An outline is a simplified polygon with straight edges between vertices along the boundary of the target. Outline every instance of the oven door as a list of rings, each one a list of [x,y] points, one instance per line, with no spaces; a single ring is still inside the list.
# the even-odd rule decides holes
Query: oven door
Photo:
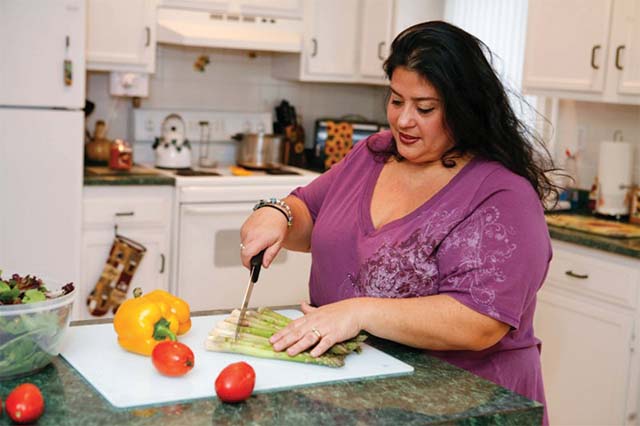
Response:
[[[240,307],[250,272],[241,264],[239,251],[241,225],[251,212],[254,203],[242,202],[225,202],[223,203],[181,204],[180,209],[179,247],[177,295],[189,303],[192,311],[216,309],[228,309]],[[251,307],[289,305],[297,305],[302,300],[308,300],[308,281],[311,262],[311,254],[287,251],[283,249],[269,268],[262,270],[259,281],[254,288],[250,303]]]

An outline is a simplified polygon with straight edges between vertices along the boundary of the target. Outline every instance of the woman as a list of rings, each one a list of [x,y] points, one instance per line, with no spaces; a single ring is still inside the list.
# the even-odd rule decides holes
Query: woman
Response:
[[[270,338],[275,350],[285,350],[292,355],[309,348],[316,357],[336,343],[353,337],[363,330],[376,336],[418,348],[530,398],[544,403],[539,353],[541,343],[534,337],[532,324],[537,292],[544,280],[552,252],[541,200],[556,189],[543,173],[552,169],[534,161],[536,139],[529,136],[509,105],[506,92],[483,53],[484,44],[461,29],[444,22],[428,22],[408,28],[395,39],[384,67],[391,84],[386,114],[391,129],[356,145],[345,159],[304,188],[298,188],[281,202],[261,202],[241,229],[243,263],[266,247],[263,264],[267,268],[281,248],[312,252],[310,284],[311,304],[302,303],[304,316]]]

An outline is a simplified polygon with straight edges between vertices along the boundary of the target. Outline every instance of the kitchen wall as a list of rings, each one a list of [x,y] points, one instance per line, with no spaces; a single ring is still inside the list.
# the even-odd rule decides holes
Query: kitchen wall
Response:
[[[569,166],[568,170],[574,170],[571,166],[567,164],[565,150],[569,149],[572,153],[576,153],[576,181],[574,186],[585,189],[590,188],[597,173],[599,150],[599,143],[604,140],[613,140],[614,132],[621,130],[624,140],[634,143],[634,167],[633,180],[634,184],[640,184],[640,106],[571,101],[569,100],[560,100],[556,135],[555,154],[559,166]]]
[[[384,102],[385,89],[378,86],[314,83],[305,83],[281,80],[271,77],[271,55],[258,53],[256,57],[250,57],[248,53],[241,51],[190,48],[159,45],[157,52],[156,73],[150,77],[149,97],[142,99],[141,108],[194,109],[209,109],[225,111],[270,112],[275,115],[274,108],[282,99],[286,99],[295,106],[297,111],[302,117],[307,137],[307,145],[311,142],[315,119],[322,117],[339,117],[349,114],[358,114],[372,120],[385,121]],[[87,121],[92,133],[96,119],[106,119],[110,138],[123,137],[131,141],[130,123],[133,107],[130,99],[109,96],[109,73],[90,72],[87,81],[87,98],[96,104],[96,109]],[[204,72],[195,71],[193,65],[200,54],[208,54],[210,61]]]

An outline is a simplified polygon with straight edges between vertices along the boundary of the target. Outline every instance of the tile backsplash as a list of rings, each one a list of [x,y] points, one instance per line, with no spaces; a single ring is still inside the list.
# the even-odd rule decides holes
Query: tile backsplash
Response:
[[[310,145],[316,119],[323,117],[339,117],[351,114],[361,115],[370,120],[385,121],[384,100],[386,89],[378,86],[344,84],[306,83],[281,80],[271,77],[271,54],[259,53],[254,56],[242,51],[203,49],[160,45],[157,49],[156,73],[151,76],[149,84],[149,97],[141,100],[141,108],[186,109],[207,109],[223,111],[270,112],[275,116],[274,107],[285,99],[295,106],[298,114],[302,116],[307,145]],[[87,82],[87,98],[96,104],[96,109],[86,122],[92,133],[96,120],[101,119],[107,121],[109,137],[131,139],[132,102],[129,98],[113,97],[109,95],[109,77],[107,73],[89,72]],[[199,56],[208,55],[210,62],[202,72],[194,70],[194,63]]]
[[[566,160],[565,150],[567,149],[576,154],[576,187],[586,189],[590,188],[597,173],[600,141],[614,140],[614,133],[620,132],[624,141],[631,142],[634,146],[634,157],[633,180],[634,184],[640,184],[640,106],[598,103],[567,100],[560,100],[558,122],[556,129],[556,147],[555,154],[558,166],[571,168]]]

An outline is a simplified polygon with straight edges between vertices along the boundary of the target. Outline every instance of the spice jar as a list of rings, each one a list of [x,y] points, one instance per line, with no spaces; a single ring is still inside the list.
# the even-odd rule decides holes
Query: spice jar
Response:
[[[116,139],[111,143],[109,165],[110,168],[116,170],[130,170],[133,164],[133,155],[131,145],[127,142],[121,139]]]

